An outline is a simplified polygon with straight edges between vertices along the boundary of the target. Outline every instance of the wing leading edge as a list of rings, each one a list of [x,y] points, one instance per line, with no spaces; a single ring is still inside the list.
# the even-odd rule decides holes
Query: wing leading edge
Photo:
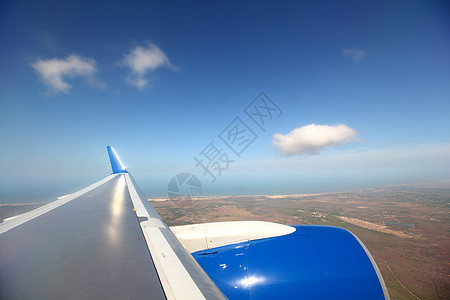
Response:
[[[132,177],[127,171],[112,147],[107,147],[113,174],[91,186],[27,213],[0,224],[0,298],[5,299],[61,299],[97,298],[164,299],[225,299],[222,293],[189,253],[185,249],[150,204],[142,195]]]

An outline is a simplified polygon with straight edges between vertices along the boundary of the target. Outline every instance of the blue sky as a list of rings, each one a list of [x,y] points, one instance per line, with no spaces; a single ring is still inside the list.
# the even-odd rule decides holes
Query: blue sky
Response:
[[[79,188],[107,175],[105,145],[113,145],[146,194],[150,196],[165,196],[168,181],[178,172],[192,172],[203,182],[205,194],[279,194],[330,191],[390,184],[437,180],[450,177],[450,8],[446,1],[289,1],[205,2],[133,1],[19,1],[1,1],[0,8],[0,109],[1,167],[0,202],[37,201]],[[214,183],[193,160],[212,140],[234,160]],[[236,117],[240,117],[259,137],[238,157],[217,137]],[[282,110],[284,114],[269,121],[264,132],[245,115],[244,109],[263,90]],[[276,133],[283,138],[282,149],[273,144]]]

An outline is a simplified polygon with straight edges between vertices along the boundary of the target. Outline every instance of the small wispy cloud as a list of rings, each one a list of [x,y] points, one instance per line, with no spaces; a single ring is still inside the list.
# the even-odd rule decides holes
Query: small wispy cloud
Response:
[[[57,51],[61,49],[61,48],[58,43],[54,36],[50,33],[46,31],[42,31],[37,34],[37,37],[43,46],[52,51]]]
[[[311,154],[309,155],[318,154],[321,149],[328,146],[334,146],[356,139],[358,132],[352,128],[344,124],[332,125],[334,126],[326,125],[322,125],[310,124],[293,130],[285,135],[278,133],[273,135],[273,145],[279,153],[290,156],[292,155]]]
[[[351,58],[354,62],[358,62],[365,58],[367,56],[366,52],[360,49],[352,48],[346,48],[348,49],[343,49],[342,52],[343,55]]]
[[[55,58],[49,59],[39,59],[30,65],[37,71],[37,72],[44,83],[54,92],[61,92],[68,93],[71,87],[71,85],[66,82],[66,77],[84,77],[92,84],[100,87],[104,87],[103,83],[94,79],[93,75],[96,71],[96,64],[95,60],[89,58],[85,58],[75,55],[71,55],[64,59],[59,59]]]
[[[168,58],[165,54],[159,47],[154,44],[148,44],[147,47],[138,46],[132,49],[130,53],[124,55],[123,65],[127,67],[131,70],[131,74],[127,77],[127,81],[138,88],[142,89],[148,84],[148,80],[145,76],[149,71],[153,71],[161,67],[172,67]]]

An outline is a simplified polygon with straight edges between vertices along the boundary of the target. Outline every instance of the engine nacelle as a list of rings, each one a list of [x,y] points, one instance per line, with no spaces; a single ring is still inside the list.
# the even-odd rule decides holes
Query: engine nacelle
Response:
[[[173,229],[183,244],[195,245],[191,254],[224,294],[230,299],[374,299],[389,299],[383,279],[371,255],[361,241],[349,231],[338,227],[310,225],[290,226],[290,233],[277,235],[273,231],[264,238],[263,224],[283,225],[264,222],[225,222],[195,225],[195,230],[189,230],[189,226],[180,226]],[[201,240],[205,245],[202,250],[197,251],[201,246],[195,243]],[[195,232],[189,240],[189,231]],[[229,242],[227,242],[226,232],[229,232]],[[255,223],[262,224],[255,227]],[[245,226],[254,228],[250,230]],[[218,246],[218,240],[222,246]]]

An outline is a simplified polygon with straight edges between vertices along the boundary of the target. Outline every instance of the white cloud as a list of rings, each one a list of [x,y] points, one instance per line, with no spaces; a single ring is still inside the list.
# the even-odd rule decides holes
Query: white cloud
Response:
[[[38,32],[37,37],[43,45],[44,46],[50,50],[55,51],[59,51],[61,47],[58,44],[56,40],[53,35],[48,32],[44,31],[43,31],[39,33]]]
[[[148,80],[144,77],[149,71],[153,71],[160,67],[166,66],[171,67],[170,61],[163,51],[153,44],[149,44],[147,48],[139,46],[135,47],[137,48],[132,49],[130,53],[125,55],[123,60],[123,64],[131,70],[131,75],[126,79],[133,85],[134,85],[140,89],[144,88],[148,84]]]
[[[347,48],[349,49],[344,49],[342,50],[342,54],[346,56],[351,58],[354,62],[358,62],[365,58],[367,55],[365,51],[359,49],[353,48]]]
[[[86,77],[90,83],[95,85],[98,84],[101,88],[104,84],[93,79],[92,75],[96,72],[96,64],[95,60],[74,55],[70,55],[65,59],[59,59],[55,58],[49,59],[39,59],[30,65],[37,71],[43,82],[55,92],[62,92],[67,93],[71,87],[65,80],[66,77],[73,77],[77,76]]]
[[[289,133],[284,135],[279,133],[273,135],[273,145],[277,151],[283,154],[288,155],[313,154],[318,154],[321,149],[327,146],[335,146],[348,141],[356,139],[358,132],[344,124],[333,125],[335,126],[310,124],[293,130]]]

